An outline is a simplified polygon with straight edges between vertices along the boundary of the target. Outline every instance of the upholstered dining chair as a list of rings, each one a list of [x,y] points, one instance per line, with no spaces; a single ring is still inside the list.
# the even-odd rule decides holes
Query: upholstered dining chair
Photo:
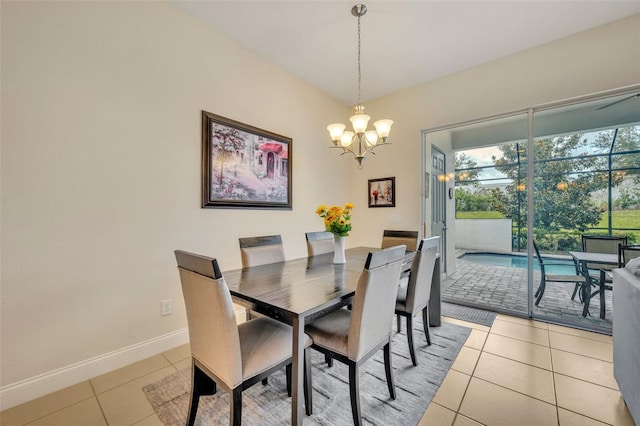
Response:
[[[271,235],[269,236],[247,237],[239,238],[239,242],[243,267],[249,267],[285,261],[285,253],[281,235]]]
[[[619,247],[623,245],[625,246],[628,244],[628,240],[626,236],[592,235],[582,235],[582,251],[586,252],[597,253],[619,254]],[[605,273],[615,268],[617,266],[608,266],[600,264],[591,264],[587,263],[587,270],[598,271],[598,276],[593,277],[596,282],[604,277],[606,283],[612,283],[611,276],[612,275]],[[579,284],[576,285],[570,299],[574,300],[579,288]]]
[[[248,237],[239,238],[239,242],[241,254],[241,259],[243,268],[281,262],[285,262],[285,254],[281,236],[279,235],[272,235],[268,236]],[[246,310],[246,320],[263,315],[248,308]]]
[[[194,425],[200,396],[216,394],[218,384],[229,394],[230,408],[230,425],[240,425],[242,414],[242,392],[282,367],[287,367],[287,379],[290,384],[292,353],[292,330],[290,326],[270,318],[262,317],[237,325],[230,293],[216,259],[182,251],[176,249],[175,254],[178,266],[187,315],[192,364],[191,396],[187,424]],[[304,392],[307,415],[312,414],[310,362],[309,347],[313,341],[305,334]]]
[[[352,415],[355,425],[362,425],[359,396],[359,366],[382,348],[384,353],[384,360],[387,383],[391,399],[396,399],[391,358],[391,332],[393,320],[394,302],[403,259],[406,247],[402,245],[369,253],[363,270],[357,284],[351,310],[344,308],[325,315],[306,326],[305,331],[313,340],[313,348],[348,366]]]
[[[401,317],[405,317],[407,324],[407,333],[408,343],[411,359],[414,366],[418,365],[415,353],[413,338],[413,319],[418,312],[422,312],[423,323],[426,340],[428,345],[432,345],[429,332],[428,311],[433,273],[437,259],[439,244],[439,237],[434,237],[422,239],[419,244],[416,254],[413,259],[409,276],[401,279],[397,292],[395,312],[397,319],[398,332],[400,329]]]
[[[320,232],[309,232],[305,233],[308,255],[309,257],[322,254],[329,253],[333,253],[335,248],[334,237],[332,233],[325,231]]]
[[[553,263],[545,262],[541,255],[538,246],[534,240],[533,244],[540,270],[541,279],[539,286],[534,295],[536,298],[535,305],[538,306],[544,294],[547,282],[557,282],[573,284],[578,288],[586,283],[586,278],[576,270],[576,274],[559,275],[551,274],[547,274],[546,267],[554,265],[560,265],[567,266],[567,263]]]
[[[387,230],[384,230],[381,244],[381,248],[386,248],[395,246],[400,245],[407,245],[407,251],[416,251],[418,243],[418,231]]]

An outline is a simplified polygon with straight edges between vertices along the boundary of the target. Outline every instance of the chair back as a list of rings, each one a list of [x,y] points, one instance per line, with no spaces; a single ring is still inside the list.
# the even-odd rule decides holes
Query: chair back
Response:
[[[221,273],[216,259],[182,251],[176,249],[175,254],[178,266],[187,315],[191,354],[194,359],[198,361],[231,388],[235,388],[242,383],[242,369],[239,337],[235,314],[230,293],[225,281]]]
[[[285,261],[285,253],[280,234],[279,235],[266,236],[239,238],[239,243],[243,268]]]
[[[381,246],[383,249],[399,245],[407,245],[407,251],[416,251],[418,244],[418,231],[385,230],[384,229],[383,236]]]
[[[632,259],[640,257],[640,245],[619,245],[619,266],[624,267]]]
[[[545,269],[543,260],[538,247],[535,241],[531,241],[533,242],[533,246],[535,251],[537,260],[540,268],[540,272],[543,280],[544,280],[545,274]]]
[[[587,235],[582,235],[582,247],[584,252],[618,254],[619,256],[619,248],[622,244],[626,246],[628,241],[626,236],[617,236],[595,235],[591,236]],[[615,266],[608,266],[600,264],[591,264],[587,263],[587,269],[613,269]]]
[[[352,305],[351,320],[348,333],[347,356],[353,361],[358,361],[371,350],[384,340],[389,338],[391,331],[395,309],[397,288],[406,247],[402,245],[369,253],[363,270],[358,281]]]
[[[333,253],[335,249],[334,237],[332,233],[325,231],[320,232],[309,232],[305,233],[306,240],[308,253],[309,257],[322,254],[329,253]]]
[[[433,272],[435,267],[439,246],[439,236],[428,238],[421,240],[416,254],[412,262],[411,271],[407,288],[406,306],[407,310],[415,314],[425,308],[429,301],[430,296]]]

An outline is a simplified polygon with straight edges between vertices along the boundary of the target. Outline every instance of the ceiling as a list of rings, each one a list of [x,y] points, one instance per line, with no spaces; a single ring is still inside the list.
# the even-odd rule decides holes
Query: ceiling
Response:
[[[369,100],[457,72],[635,14],[640,13],[640,1],[598,0],[566,0],[544,1],[539,0],[463,1],[454,0],[390,1],[372,1],[364,3],[369,10],[361,19],[361,39],[362,101]],[[278,1],[212,1],[168,0],[171,4],[188,13],[271,62],[280,66],[346,105],[355,105],[357,100],[357,19],[349,12],[356,1],[316,1],[300,0]]]

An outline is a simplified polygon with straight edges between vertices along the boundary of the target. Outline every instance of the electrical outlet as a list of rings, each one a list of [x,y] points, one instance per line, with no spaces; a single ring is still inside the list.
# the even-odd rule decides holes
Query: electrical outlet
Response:
[[[173,314],[172,313],[172,299],[166,299],[168,300],[163,300],[161,303],[161,316],[165,316]]]

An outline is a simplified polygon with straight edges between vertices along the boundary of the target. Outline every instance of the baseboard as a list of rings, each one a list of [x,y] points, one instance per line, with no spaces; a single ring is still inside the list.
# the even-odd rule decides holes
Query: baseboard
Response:
[[[109,372],[189,342],[188,330],[184,328],[155,338],[89,359],[18,382],[4,386],[0,390],[0,411],[4,410],[34,399]]]

